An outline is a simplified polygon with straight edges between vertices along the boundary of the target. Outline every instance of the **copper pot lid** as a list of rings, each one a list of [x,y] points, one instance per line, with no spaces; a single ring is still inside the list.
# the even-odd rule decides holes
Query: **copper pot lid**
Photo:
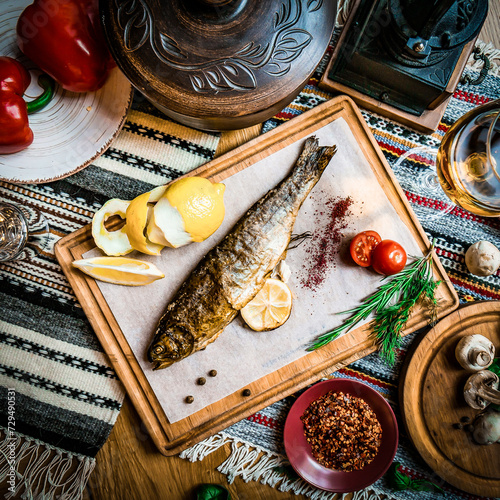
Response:
[[[336,0],[112,0],[100,2],[101,16],[109,45],[117,64],[133,85],[168,116],[189,126],[209,130],[223,130],[247,127],[261,122],[277,113],[293,100],[307,82],[326,51],[334,26],[337,9]]]

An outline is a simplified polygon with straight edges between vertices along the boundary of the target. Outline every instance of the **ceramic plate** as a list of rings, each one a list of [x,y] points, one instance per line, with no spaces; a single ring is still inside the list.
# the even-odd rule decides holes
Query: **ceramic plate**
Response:
[[[16,183],[41,183],[60,179],[73,174],[87,166],[107,149],[122,127],[132,100],[132,87],[124,75],[115,67],[104,86],[99,91],[79,94],[66,91],[57,86],[55,97],[45,109],[30,116],[30,124],[35,136],[33,144],[23,151],[9,155],[0,155],[0,179]],[[39,95],[41,91],[37,83],[38,72],[33,64],[22,55],[16,44],[15,29],[18,18],[23,10],[32,0],[5,0],[0,3],[0,55],[9,56],[19,60],[29,69],[32,75],[32,82],[26,93],[26,99]]]
[[[331,492],[344,493],[363,489],[372,484],[382,476],[389,468],[395,455],[398,444],[398,428],[395,416],[387,401],[376,391],[363,383],[341,378],[327,380],[314,385],[304,392],[293,405],[286,420],[284,431],[284,443],[287,456],[294,470],[306,481],[314,486]],[[362,399],[367,403],[375,413],[382,427],[382,441],[381,446],[374,460],[361,470],[349,472],[339,471],[326,468],[318,463],[312,456],[311,449],[304,435],[303,425],[300,418],[311,402],[332,390],[347,393]]]

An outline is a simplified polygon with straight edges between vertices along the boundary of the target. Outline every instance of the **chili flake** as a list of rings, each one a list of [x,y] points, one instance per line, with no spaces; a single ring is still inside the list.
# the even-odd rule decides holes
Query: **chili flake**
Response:
[[[304,434],[311,447],[313,457],[322,465],[330,469],[347,471],[360,470],[368,464],[373,461],[381,445],[382,428],[375,414],[368,404],[360,398],[341,392],[331,391],[312,402],[301,417],[304,427]]]
[[[307,251],[308,257],[305,263],[305,274],[301,280],[301,285],[305,288],[316,290],[326,279],[330,270],[335,267],[338,253],[343,237],[343,231],[348,225],[347,217],[349,214],[349,209],[353,202],[352,197],[342,198],[331,197],[324,201],[322,210],[318,209],[313,214],[316,220],[316,228],[309,239]]]

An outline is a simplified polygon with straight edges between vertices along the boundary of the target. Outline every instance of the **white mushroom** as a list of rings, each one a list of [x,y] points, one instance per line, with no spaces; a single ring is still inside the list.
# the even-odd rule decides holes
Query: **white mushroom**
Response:
[[[467,335],[461,338],[456,347],[455,352],[456,359],[464,369],[470,372],[477,371],[488,368],[493,363],[495,354],[495,348],[492,342],[487,338],[479,334],[474,334],[470,335]]]
[[[488,370],[481,370],[471,375],[466,382],[464,389],[464,396],[465,400],[469,406],[475,409],[484,409],[491,403],[500,404],[500,391],[497,390],[499,385],[499,379],[496,374]]]
[[[500,266],[500,250],[493,244],[487,241],[478,241],[469,247],[465,255],[465,262],[468,269],[472,274],[479,276],[488,276],[495,273]]]
[[[493,409],[480,414],[474,421],[473,426],[472,436],[475,442],[479,444],[489,445],[500,441],[500,412]]]

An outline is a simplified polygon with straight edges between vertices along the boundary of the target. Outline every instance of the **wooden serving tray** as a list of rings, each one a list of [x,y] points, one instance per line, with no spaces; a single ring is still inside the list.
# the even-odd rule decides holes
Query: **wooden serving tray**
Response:
[[[319,350],[314,351],[245,387],[251,390],[251,396],[245,397],[238,391],[175,423],[169,422],[115,319],[96,282],[75,270],[70,263],[95,247],[90,224],[60,240],[56,246],[56,255],[89,320],[136,409],[161,453],[173,455],[270,404],[287,396],[344,366],[375,351],[376,347],[366,328],[361,327],[350,332]],[[187,175],[200,175],[218,182],[295,142],[301,140],[340,117],[346,121],[381,186],[400,217],[423,252],[431,246],[376,142],[354,102],[345,96],[329,101],[199,168]],[[439,318],[458,308],[458,297],[435,255],[433,259],[436,279],[442,282],[437,292],[440,301]],[[403,334],[409,333],[428,324],[426,312],[416,308]]]
[[[474,303],[459,309],[442,320],[421,339],[404,368],[400,385],[400,399],[404,424],[413,443],[423,458],[435,473],[449,483],[472,494],[489,497],[500,497],[500,471],[499,466],[500,444],[484,445],[477,445],[465,430],[454,429],[453,424],[459,423],[461,418],[468,417],[472,420],[481,412],[468,407],[463,397],[463,388],[469,375],[456,360],[454,351],[459,340],[465,335],[480,334],[490,339],[498,351],[500,347],[500,301]]]

